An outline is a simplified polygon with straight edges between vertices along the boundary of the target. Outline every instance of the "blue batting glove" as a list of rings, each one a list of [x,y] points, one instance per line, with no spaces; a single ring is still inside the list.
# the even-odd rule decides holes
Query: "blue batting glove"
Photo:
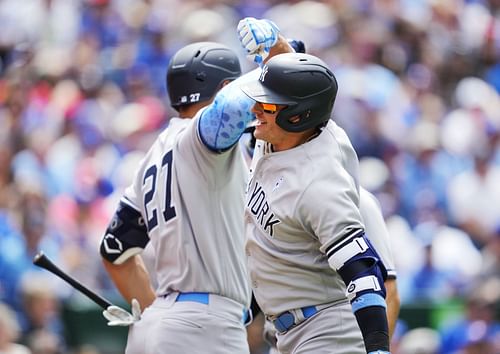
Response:
[[[367,353],[370,354],[391,354],[390,352],[381,350],[376,350],[378,351],[374,351]]]
[[[242,45],[246,50],[248,54],[247,57],[251,60],[261,65],[268,55],[270,50],[277,42],[279,33],[279,29],[274,22],[266,19],[259,20],[252,17],[248,17],[241,20],[240,21],[237,28],[239,39]]]

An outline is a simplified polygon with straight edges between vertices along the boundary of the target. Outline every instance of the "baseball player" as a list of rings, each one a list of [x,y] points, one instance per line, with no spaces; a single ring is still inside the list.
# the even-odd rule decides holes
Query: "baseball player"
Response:
[[[376,250],[387,270],[387,278],[384,283],[386,290],[386,298],[389,333],[391,339],[394,332],[400,308],[400,300],[396,284],[397,276],[390,244],[389,236],[379,203],[375,196],[364,188],[360,186],[360,203],[359,207],[365,226],[367,236]],[[277,354],[276,343],[276,330],[271,322],[266,320],[264,323],[264,331],[263,336],[266,341],[271,347],[269,354]],[[250,127],[246,130],[252,135],[246,142],[244,151],[249,155],[245,157],[247,161],[252,158],[255,141],[253,134],[254,127]],[[297,53],[306,53],[305,45],[301,40],[289,40],[291,45]],[[257,315],[256,311],[253,315]]]
[[[392,337],[399,313],[400,306],[400,302],[396,284],[397,274],[394,266],[394,262],[390,245],[389,236],[381,210],[379,203],[375,196],[364,188],[360,186],[360,210],[365,227],[367,236],[379,255],[383,263],[387,270],[387,278],[384,283],[387,292],[386,296],[388,324],[390,337]],[[264,327],[264,338],[271,348],[269,354],[278,354],[276,347],[276,331],[273,324],[269,321],[266,321]]]
[[[254,19],[241,20],[238,29],[242,43],[250,55],[257,53],[261,58],[257,61],[264,64],[259,79],[242,87],[243,91],[256,102],[252,109],[257,119],[254,136],[258,139],[250,171],[245,213],[247,242],[246,251],[252,287],[258,304],[277,330],[277,347],[280,353],[389,353],[389,332],[387,323],[384,281],[387,277],[387,270],[365,234],[363,221],[359,208],[359,188],[357,178],[357,157],[345,132],[330,119],[337,91],[337,82],[331,70],[317,57],[300,53],[278,55],[268,60],[262,48],[268,46],[253,39],[255,31],[251,29]],[[269,26],[269,31],[278,30]]]
[[[114,305],[103,312],[110,325],[131,325],[125,353],[249,353],[245,328],[251,291],[245,266],[244,245],[244,193],[249,174],[238,141],[248,123],[252,120],[251,107],[254,103],[239,88],[240,84],[258,77],[260,69],[223,86],[240,75],[240,67],[236,55],[226,47],[215,43],[203,42],[186,46],[177,52],[170,62],[167,75],[167,84],[172,105],[179,113],[179,118],[172,118],[166,130],[161,133],[139,166],[131,186],[127,188],[118,208],[102,240],[100,250],[106,269],[121,293],[132,305],[132,314]],[[139,254],[150,240],[155,250],[155,268],[158,285],[156,291],[151,288],[148,274]],[[293,50],[285,39],[281,36],[274,39],[275,46],[269,56]],[[141,316],[140,307],[145,309]]]
[[[100,250],[106,269],[124,298],[132,304],[132,315],[117,307],[111,307],[104,313],[112,325],[130,325],[126,353],[249,353],[244,324],[251,295],[245,264],[243,218],[245,184],[247,180],[247,169],[236,141],[251,118],[249,100],[234,99],[232,109],[223,103],[230,98],[223,94],[208,107],[217,91],[241,74],[238,57],[225,46],[210,42],[190,44],[179,50],[170,61],[167,76],[167,85],[172,106],[179,112],[179,118],[172,118],[168,126],[159,136],[137,169],[132,185],[126,189],[115,214],[102,240]],[[139,254],[151,241],[156,253],[155,268],[158,284],[156,291],[150,286],[149,277]],[[234,125],[225,125],[229,114]],[[145,308],[144,313],[140,314],[140,307]]]

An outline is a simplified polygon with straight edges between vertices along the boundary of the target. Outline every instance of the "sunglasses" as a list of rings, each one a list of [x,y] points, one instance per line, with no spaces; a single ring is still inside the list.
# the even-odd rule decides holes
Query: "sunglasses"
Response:
[[[260,103],[259,103],[262,109],[262,111],[268,114],[275,114],[278,110],[278,108],[276,104]]]

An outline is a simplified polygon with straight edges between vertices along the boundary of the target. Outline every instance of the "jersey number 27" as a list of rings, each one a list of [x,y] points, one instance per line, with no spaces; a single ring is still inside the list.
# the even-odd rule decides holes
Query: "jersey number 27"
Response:
[[[151,165],[146,171],[143,181],[143,185],[146,185],[149,179],[151,179],[151,187],[144,195],[144,204],[146,212],[147,226],[149,232],[158,225],[158,217],[157,209],[151,203],[155,198],[155,194],[157,187],[157,179],[158,169],[156,165]],[[173,152],[171,149],[163,156],[162,161],[161,169],[165,169],[165,190],[164,188],[165,196],[162,198],[165,202],[165,206],[162,213],[164,221],[166,222],[176,216],[175,207],[171,203],[172,166],[173,160]]]

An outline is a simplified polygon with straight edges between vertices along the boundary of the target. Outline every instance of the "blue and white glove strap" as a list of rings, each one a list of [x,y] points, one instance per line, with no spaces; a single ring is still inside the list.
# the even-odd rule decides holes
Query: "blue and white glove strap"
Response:
[[[390,354],[390,352],[381,350],[376,350],[378,351],[374,351],[367,353],[370,354]]]

